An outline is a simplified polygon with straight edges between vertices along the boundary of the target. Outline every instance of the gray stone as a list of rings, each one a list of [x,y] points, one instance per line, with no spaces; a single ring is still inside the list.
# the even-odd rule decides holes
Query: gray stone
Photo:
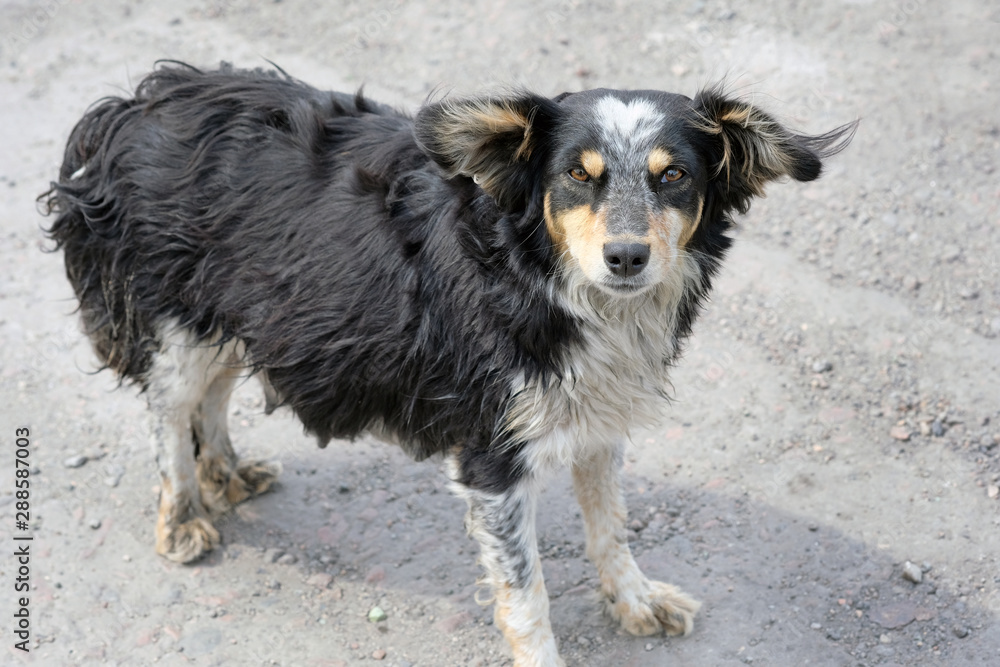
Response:
[[[291,565],[297,563],[298,559],[294,554],[286,553],[277,558],[275,562],[282,565]]]
[[[889,629],[897,629],[905,626],[915,620],[916,610],[916,605],[906,601],[890,604],[872,610],[871,615],[872,620],[884,628]]]
[[[923,576],[923,572],[919,566],[909,561],[906,561],[903,567],[902,575],[904,579],[913,583],[917,584],[921,583]]]
[[[117,464],[113,464],[106,467],[107,476],[104,480],[105,484],[110,487],[117,487],[125,472],[125,468],[122,466]]]
[[[827,360],[821,360],[814,363],[812,367],[813,372],[818,373],[823,373],[831,371],[833,367],[831,362]]]
[[[78,468],[84,465],[88,461],[88,457],[84,455],[75,455],[69,457],[64,460],[64,466],[68,468]]]

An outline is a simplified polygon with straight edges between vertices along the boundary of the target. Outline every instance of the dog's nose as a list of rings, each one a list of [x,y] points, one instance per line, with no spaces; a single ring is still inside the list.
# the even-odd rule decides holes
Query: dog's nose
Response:
[[[649,260],[650,250],[649,245],[641,243],[620,242],[606,243],[603,248],[605,263],[611,272],[620,277],[630,277],[638,274],[644,269]]]

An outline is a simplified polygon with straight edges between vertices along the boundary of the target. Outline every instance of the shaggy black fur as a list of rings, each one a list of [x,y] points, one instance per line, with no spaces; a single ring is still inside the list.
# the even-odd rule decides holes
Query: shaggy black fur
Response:
[[[89,111],[73,131],[49,206],[60,214],[48,232],[62,249],[87,327],[102,360],[121,375],[141,382],[158,344],[158,325],[170,318],[206,339],[216,332],[245,341],[255,364],[320,441],[354,436],[379,421],[418,459],[457,445],[467,451],[466,477],[472,486],[497,486],[510,479],[516,447],[506,449],[500,459],[489,451],[507,398],[512,369],[531,377],[555,373],[575,325],[545,294],[552,261],[542,229],[522,210],[506,214],[467,179],[448,182],[414,140],[412,119],[362,98],[321,92],[274,73],[163,67],[142,81],[133,100],[107,99]]]
[[[463,173],[434,138],[446,106],[427,106],[416,120],[361,97],[319,91],[279,73],[230,69],[204,72],[183,65],[162,66],[141,83],[132,99],[106,99],[90,110],[72,132],[58,181],[46,196],[49,209],[59,214],[48,232],[65,254],[67,273],[79,299],[84,322],[102,361],[122,376],[142,383],[164,323],[173,320],[203,339],[242,339],[256,371],[260,369],[319,441],[353,437],[371,427],[394,433],[415,458],[461,447],[462,481],[473,488],[506,489],[520,473],[514,462],[522,443],[491,449],[501,429],[513,377],[552,379],[560,374],[579,326],[554,299],[555,257],[541,217],[542,183],[553,134],[562,114],[558,101],[523,94],[510,104],[530,110],[532,141],[515,162],[509,155],[523,141],[518,137],[471,138],[477,163],[489,171],[488,194]],[[719,260],[728,246],[729,210],[745,208],[746,190],[720,185],[711,189],[702,223],[690,245],[704,264],[702,289],[684,299],[677,336],[686,335]],[[724,145],[707,132],[698,140],[710,164],[720,161]],[[817,169],[795,177],[818,175],[814,146],[799,142]]]

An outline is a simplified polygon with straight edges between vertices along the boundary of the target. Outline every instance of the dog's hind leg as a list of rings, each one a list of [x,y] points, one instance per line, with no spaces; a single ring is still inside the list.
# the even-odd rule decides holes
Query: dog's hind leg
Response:
[[[535,510],[537,490],[533,481],[526,476],[512,486],[498,492],[474,489],[456,482],[454,488],[456,494],[464,498],[469,506],[466,522],[468,533],[477,540],[481,548],[480,562],[486,574],[479,583],[490,585],[495,606],[494,621],[512,648],[515,667],[564,667],[565,663],[559,656],[549,617],[549,601],[543,577],[535,530]],[[452,480],[460,479],[458,464],[454,458],[449,458]]]
[[[584,516],[588,558],[596,565],[601,583],[601,592],[610,615],[618,621],[626,631],[634,635],[650,635],[664,630],[671,635],[689,634],[693,627],[693,618],[701,604],[674,586],[647,579],[639,569],[628,546],[626,527],[627,512],[622,491],[620,478],[622,447],[619,445],[591,450],[589,457],[575,462],[573,469],[574,488]]]
[[[172,326],[161,331],[159,351],[153,354],[151,366],[143,379],[151,419],[151,436],[161,480],[160,503],[156,529],[156,551],[170,560],[185,563],[196,560],[218,544],[219,537],[202,502],[196,471],[195,446],[192,419],[199,403],[221,367],[213,363],[219,352],[219,347],[200,345],[194,336]]]
[[[232,447],[228,431],[228,403],[235,384],[245,371],[241,366],[239,353],[234,351],[230,355],[209,386],[197,407],[193,421],[194,433],[199,446],[197,461],[197,476],[203,504],[214,514],[224,513],[240,502],[268,490],[282,470],[279,462],[239,461]]]

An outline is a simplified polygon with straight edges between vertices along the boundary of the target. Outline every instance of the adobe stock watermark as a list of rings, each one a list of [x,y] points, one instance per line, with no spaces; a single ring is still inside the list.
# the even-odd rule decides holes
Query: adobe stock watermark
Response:
[[[364,17],[358,25],[354,27],[354,36],[348,43],[352,50],[359,52],[365,50],[377,39],[387,31],[405,5],[407,0],[397,0],[389,8],[375,10]]]
[[[784,291],[776,290],[765,296],[765,301],[757,310],[753,320],[742,331],[743,336],[722,350],[709,352],[701,338],[696,336],[691,339],[684,350],[684,355],[689,357],[698,354],[703,354],[707,357],[698,375],[685,389],[686,391],[701,392],[713,389],[736,368],[757,335],[765,332],[786,329],[791,326],[786,320],[792,306],[792,296]]]
[[[938,160],[929,149],[910,153],[906,161],[893,171],[897,175],[888,183],[869,190],[863,204],[859,205],[855,221],[856,229],[859,233],[867,235],[872,244],[877,245],[884,241],[880,233],[879,225],[882,221],[882,216],[895,211],[905,196],[912,194],[912,188],[902,179],[913,174],[929,174],[930,168]],[[934,180],[929,180],[928,185],[933,188],[937,185]]]
[[[544,19],[551,27],[559,24],[567,20],[571,12],[575,11],[579,3],[573,0],[561,0],[554,5],[547,5],[540,9],[542,10]]]
[[[902,2],[897,2],[890,5],[891,13],[876,24],[875,31],[877,37],[884,40],[896,33],[908,23],[913,17],[925,4],[927,0],[905,0]]]
[[[71,2],[71,0],[47,0],[28,11],[20,21],[16,21],[3,35],[2,48],[0,56],[7,60],[11,60],[17,58],[32,40],[42,33],[58,14],[62,8]]]

